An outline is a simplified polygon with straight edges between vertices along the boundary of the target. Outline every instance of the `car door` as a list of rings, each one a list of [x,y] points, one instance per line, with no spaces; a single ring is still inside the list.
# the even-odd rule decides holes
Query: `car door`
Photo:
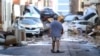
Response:
[[[85,21],[81,22],[79,22],[79,28],[80,28],[84,31],[86,31],[86,28],[89,22]]]

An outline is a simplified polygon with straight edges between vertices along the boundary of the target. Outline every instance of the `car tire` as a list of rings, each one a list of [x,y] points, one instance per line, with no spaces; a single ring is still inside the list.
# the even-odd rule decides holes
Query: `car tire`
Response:
[[[99,20],[100,21],[98,17],[95,19],[95,23],[98,24],[99,24]]]
[[[70,34],[74,31],[71,30],[69,29],[66,31]]]
[[[39,36],[43,36],[43,32],[41,31],[39,35]]]
[[[37,34],[34,36],[38,38],[40,36]]]
[[[26,34],[26,37],[32,37],[34,35],[30,34]]]

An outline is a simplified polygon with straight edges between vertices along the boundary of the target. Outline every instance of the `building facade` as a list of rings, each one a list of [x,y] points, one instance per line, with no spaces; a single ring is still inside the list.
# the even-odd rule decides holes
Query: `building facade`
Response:
[[[58,8],[57,6],[57,12],[59,12],[63,14],[64,15],[66,15],[70,13],[70,0],[58,0],[57,3]]]
[[[16,15],[21,15],[23,10],[23,5],[25,5],[27,3],[25,2],[30,3],[33,1],[31,0],[0,0],[0,9],[1,7],[0,12],[0,29],[1,27],[3,31],[7,31],[7,28],[11,26],[13,18],[15,18]],[[17,10],[14,10],[14,5],[16,5],[15,8],[17,5]],[[17,12],[17,13],[16,14],[16,12]]]
[[[12,7],[12,0],[1,0],[1,12],[2,20],[1,18],[2,23],[2,27],[4,31],[7,31],[7,29],[10,25],[11,27],[11,19]]]
[[[71,0],[70,9],[71,9],[71,13],[74,14],[81,14],[83,11],[83,3],[84,5],[83,0]]]
[[[97,10],[100,18],[100,0],[84,0],[84,9],[87,7],[92,3],[96,4]]]
[[[70,11],[70,5],[69,7],[70,3],[70,0],[49,0],[48,3],[49,1],[49,6],[47,6],[51,8],[56,12],[58,12],[63,14],[64,15],[68,14]]]

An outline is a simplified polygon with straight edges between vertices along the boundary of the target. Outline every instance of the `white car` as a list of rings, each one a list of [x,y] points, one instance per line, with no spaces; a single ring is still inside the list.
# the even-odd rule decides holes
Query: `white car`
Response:
[[[67,15],[64,19],[65,22],[69,23],[74,20],[75,20],[76,16],[78,18],[76,19],[82,20],[83,19],[82,15],[74,15],[70,14],[72,15]]]
[[[30,13],[26,13],[22,16],[28,16],[26,17],[32,16],[33,17],[40,18],[40,13],[39,9],[34,6],[34,5],[31,4],[27,6],[27,9],[29,9]],[[25,12],[25,11],[24,10],[24,12]]]
[[[85,20],[74,20],[76,21],[72,21],[68,26],[68,30],[72,30],[72,31],[80,29],[83,31],[86,31],[87,26],[91,26],[94,25],[90,22]],[[91,30],[91,29],[90,28],[90,30]]]
[[[27,36],[31,36],[35,35],[37,37],[40,35],[42,35],[43,27],[42,21],[38,18],[32,17],[20,17],[20,18],[16,20],[13,24],[13,27],[16,28],[21,29],[25,29],[25,31]]]
[[[100,21],[99,16],[97,10],[96,5],[92,4],[92,5],[86,8],[83,12],[84,21],[85,20],[87,20],[93,23],[94,24],[98,23],[99,19]]]

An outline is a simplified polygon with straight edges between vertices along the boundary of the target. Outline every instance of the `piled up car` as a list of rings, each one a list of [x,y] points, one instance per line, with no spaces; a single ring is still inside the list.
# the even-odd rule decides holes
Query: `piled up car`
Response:
[[[50,18],[53,18],[55,14],[56,15],[57,15],[52,9],[48,8],[44,8],[40,13],[40,14],[42,21],[47,21],[49,17]]]
[[[88,32],[92,30],[92,26],[94,25],[90,22],[86,20],[75,20],[73,21],[68,25],[68,31],[76,32],[76,29],[79,32],[79,31],[83,31],[81,32],[82,33],[82,32]],[[87,28],[87,27],[89,27]],[[88,29],[88,30],[87,30]]]

